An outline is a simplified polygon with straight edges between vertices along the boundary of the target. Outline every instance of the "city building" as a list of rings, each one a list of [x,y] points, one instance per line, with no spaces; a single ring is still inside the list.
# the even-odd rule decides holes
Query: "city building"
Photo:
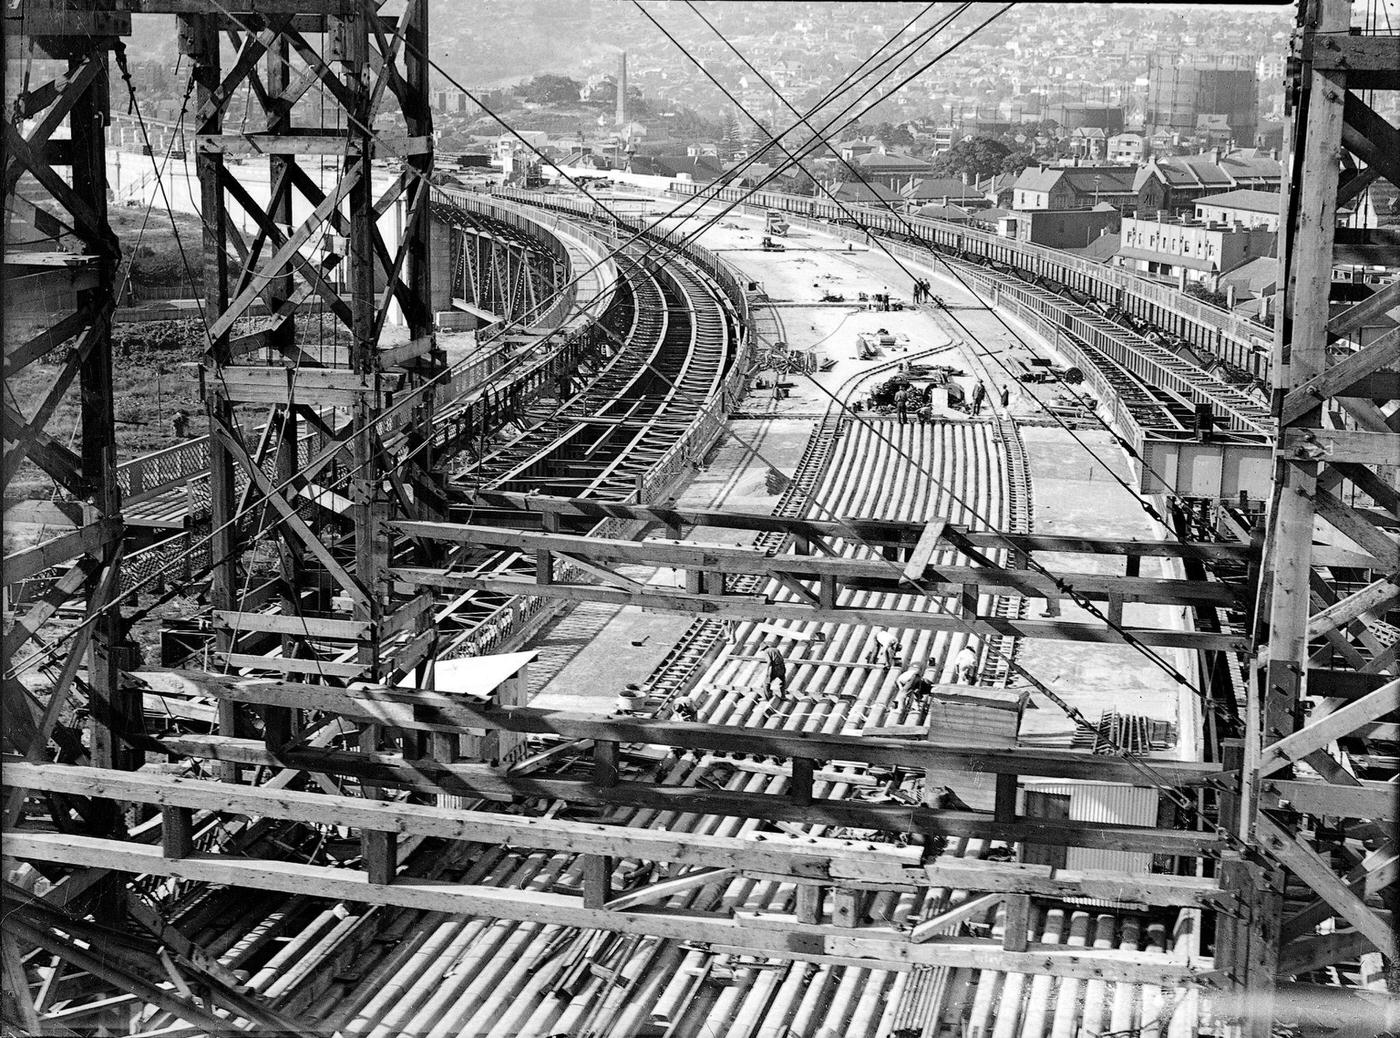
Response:
[[[913,178],[927,176],[930,171],[929,163],[911,156],[892,153],[871,152],[858,158],[853,163],[865,180],[891,187],[898,187]]]
[[[1147,147],[1145,139],[1141,133],[1126,131],[1108,138],[1106,158],[1109,163],[1138,165],[1143,161],[1147,153]]]
[[[1093,161],[1101,161],[1107,158],[1108,144],[1108,135],[1105,130],[1099,127],[1079,127],[1072,130],[1068,138],[1069,154],[1077,158]]]
[[[1118,235],[1122,221],[1122,214],[1110,204],[1103,202],[1094,208],[1066,210],[1052,209],[1009,212],[999,220],[996,230],[1000,236],[1057,249],[1085,248],[1104,234]]]
[[[1124,109],[1120,106],[1097,103],[1061,103],[1049,106],[1047,118],[1056,123],[1064,130],[1069,131],[1084,128],[1103,129],[1108,136],[1121,131],[1126,123]]]
[[[1177,211],[1190,210],[1198,199],[1211,195],[1244,189],[1278,192],[1281,188],[1282,168],[1275,155],[1248,150],[1226,153],[1214,148],[1211,152],[1190,156],[1154,157],[1138,171],[1135,183],[1138,207],[1142,211],[1164,210]]]
[[[1256,66],[1257,60],[1247,55],[1176,55],[1154,54],[1149,62],[1147,104],[1144,121],[1150,126],[1190,132],[1196,130],[1198,117],[1205,115],[1222,115],[1239,143],[1252,144],[1257,126],[1258,92]]]
[[[1280,221],[1281,194],[1251,189],[1244,189],[1207,196],[1195,204],[1195,219],[1200,222],[1239,223],[1247,227],[1261,227],[1267,230],[1277,231]]]
[[[1137,171],[1132,167],[1107,165],[1087,166],[1047,166],[1043,164],[1023,169],[1013,188],[1013,207],[1017,210],[1091,208],[1104,201],[1118,208],[1134,208],[1137,202],[1137,192],[1133,182]]]
[[[983,208],[993,203],[987,199],[985,191],[965,179],[951,178],[935,178],[931,177],[913,181],[900,190],[903,197],[912,204],[925,204],[956,205],[963,208]]]
[[[1123,218],[1117,264],[1139,275],[1175,280],[1179,285],[1202,284],[1213,289],[1219,276],[1253,259],[1271,254],[1278,237],[1274,231],[1233,224],[1174,219],[1164,210],[1154,218]]]

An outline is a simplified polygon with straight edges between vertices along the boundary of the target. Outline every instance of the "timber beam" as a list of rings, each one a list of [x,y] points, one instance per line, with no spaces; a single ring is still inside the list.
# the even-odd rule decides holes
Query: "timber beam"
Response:
[[[805,804],[785,795],[630,782],[601,786],[590,780],[516,775],[487,764],[409,756],[385,751],[357,752],[294,747],[270,749],[261,741],[227,736],[167,736],[151,740],[152,747],[171,753],[242,765],[277,767],[351,778],[369,786],[506,801],[534,798],[699,814],[710,814],[812,825],[832,825],[881,831],[1098,848],[1214,858],[1229,846],[1223,838],[1204,832],[1105,823],[1025,818],[998,820],[991,811],[949,810],[892,802],[816,798]]]
[[[287,681],[173,671],[167,672],[187,683],[192,692],[231,702],[318,710],[393,727],[442,732],[482,729],[582,740],[669,746],[685,751],[704,750],[830,761],[851,761],[878,766],[1019,775],[1142,784],[1142,767],[1112,756],[1024,747],[1014,749],[969,747],[965,739],[911,738],[795,732],[666,719],[582,713],[532,707],[492,707],[454,693],[365,685],[344,689]],[[1152,760],[1152,784],[1226,791],[1236,788],[1235,776],[1218,763]]]
[[[717,869],[799,883],[832,883],[859,888],[948,887],[979,891],[1022,892],[1051,897],[1102,897],[1153,905],[1213,907],[1226,897],[1213,880],[1161,875],[1134,875],[1096,870],[1065,870],[1044,866],[955,858],[923,862],[920,848],[774,833],[759,833],[732,837],[454,809],[164,776],[120,775],[105,770],[61,765],[6,764],[13,781],[40,790],[231,815],[298,821],[313,825],[338,824],[356,828],[466,842],[641,859]],[[188,848],[173,857],[188,857]]]
[[[646,504],[637,505],[566,497],[478,491],[469,495],[466,507],[485,508],[590,519],[622,518],[663,524],[669,528],[702,527],[780,533],[807,539],[843,538],[914,551],[930,523],[852,517],[834,521],[780,517],[771,514],[733,510],[682,509]],[[972,529],[962,524],[944,522],[939,538],[941,549],[952,550],[964,545],[982,549],[1013,549],[1024,553],[1047,552],[1244,562],[1257,555],[1259,550],[1246,543],[1189,542],[1076,536],[1008,533]]]
[[[386,883],[371,883],[364,873],[339,868],[206,855],[173,859],[164,857],[158,848],[90,837],[36,833],[11,836],[6,851],[21,859],[98,866],[132,874],[166,876],[188,880],[479,917],[509,919],[661,937],[738,948],[776,958],[807,959],[838,958],[851,965],[900,970],[939,965],[997,969],[1056,976],[1172,986],[1215,982],[1210,959],[1187,962],[1170,955],[1034,944],[1022,952],[1005,952],[999,941],[939,936],[915,943],[908,932],[880,926],[853,927],[798,922],[794,916],[746,911],[727,915],[641,906],[631,912],[585,907],[583,899],[544,891],[525,891],[399,876]]]
[[[1233,634],[1133,627],[1112,628],[1094,623],[1028,619],[1009,619],[995,615],[960,616],[951,612],[823,606],[819,598],[777,601],[759,594],[703,594],[651,585],[608,587],[595,584],[539,583],[534,576],[472,574],[399,566],[389,571],[395,579],[418,586],[485,591],[511,595],[529,595],[571,601],[586,601],[639,607],[656,611],[764,621],[834,622],[938,631],[965,631],[971,626],[986,634],[1067,641],[1122,644],[1128,636],[1141,645],[1206,650],[1244,651],[1245,641]]]

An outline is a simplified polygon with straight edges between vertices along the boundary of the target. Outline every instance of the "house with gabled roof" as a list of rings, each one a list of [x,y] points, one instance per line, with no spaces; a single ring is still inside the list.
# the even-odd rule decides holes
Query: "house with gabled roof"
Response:
[[[1276,192],[1281,189],[1282,167],[1275,156],[1250,150],[1222,153],[1218,148],[1198,155],[1153,158],[1138,172],[1135,184],[1139,209],[1143,211],[1163,210],[1174,212],[1192,209],[1197,200],[1212,195],[1244,189]]]
[[[1106,165],[1088,166],[1047,166],[1027,166],[1018,177],[1013,188],[1013,208],[1020,210],[1065,209],[1088,209],[1105,202],[1117,209],[1132,208],[1137,204],[1137,193],[1134,186],[1135,167]]]

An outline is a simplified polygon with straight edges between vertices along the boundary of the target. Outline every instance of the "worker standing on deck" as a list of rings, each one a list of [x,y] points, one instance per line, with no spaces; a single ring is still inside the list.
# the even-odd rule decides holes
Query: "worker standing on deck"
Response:
[[[984,401],[987,395],[987,391],[984,383],[980,379],[974,388],[972,400],[972,415],[979,415]]]
[[[1003,385],[1000,392],[1000,400],[1002,408],[1005,409],[1009,406],[1010,394],[1010,389],[1009,385]]]
[[[955,663],[955,680],[971,685],[976,683],[979,658],[975,644],[970,640],[957,655]]]
[[[902,425],[906,424],[908,415],[908,392],[906,388],[902,387],[894,394],[894,403],[899,424]]]
[[[787,660],[782,650],[780,640],[774,639],[769,644],[764,654],[768,666],[766,688],[769,694],[780,699],[786,696],[788,676],[788,669]]]

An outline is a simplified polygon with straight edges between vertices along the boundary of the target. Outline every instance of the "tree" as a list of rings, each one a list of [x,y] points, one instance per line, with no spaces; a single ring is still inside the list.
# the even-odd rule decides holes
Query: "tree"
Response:
[[[959,141],[932,161],[932,174],[939,177],[960,175],[966,172],[970,177],[979,179],[994,175],[1001,170],[1011,151],[1006,145],[991,137],[977,136],[967,140]]]
[[[1003,161],[998,171],[1001,174],[1017,174],[1034,162],[1034,156],[1030,151],[1018,150],[1009,153]]]
[[[566,76],[543,74],[533,78],[530,82],[516,88],[516,92],[527,101],[543,104],[560,104],[577,103],[580,98],[581,83]]]
[[[895,125],[888,122],[878,124],[874,134],[882,143],[888,146],[911,146],[914,142],[914,138],[908,129],[901,125]]]

